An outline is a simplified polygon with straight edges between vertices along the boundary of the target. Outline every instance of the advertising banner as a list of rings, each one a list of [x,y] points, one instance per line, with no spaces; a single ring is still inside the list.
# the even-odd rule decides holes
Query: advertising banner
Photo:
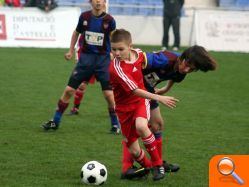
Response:
[[[230,51],[249,52],[249,11],[234,11],[228,10],[230,11],[214,10],[196,10],[195,19],[196,43],[205,47],[210,50],[219,51]]]
[[[66,48],[70,46],[71,35],[76,27],[80,13],[81,12],[79,8],[57,8],[52,11],[47,13],[37,8],[0,8],[0,47],[25,47]]]

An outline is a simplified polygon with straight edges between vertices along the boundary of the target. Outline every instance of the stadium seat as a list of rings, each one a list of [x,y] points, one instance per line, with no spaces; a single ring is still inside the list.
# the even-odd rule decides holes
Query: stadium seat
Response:
[[[163,5],[162,1],[156,0],[109,0],[109,12],[114,15],[135,15],[154,16],[162,16],[162,9]],[[76,6],[81,7],[82,11],[86,11],[84,10],[90,8],[85,5],[88,4],[89,0],[57,0],[58,5],[61,6]],[[147,9],[146,6],[150,6]],[[129,7],[126,6],[128,5]]]
[[[236,0],[220,0],[219,2],[219,6],[222,7],[235,7],[236,5]]]
[[[249,6],[249,0],[237,0],[236,5],[237,7],[244,8],[248,8]]]

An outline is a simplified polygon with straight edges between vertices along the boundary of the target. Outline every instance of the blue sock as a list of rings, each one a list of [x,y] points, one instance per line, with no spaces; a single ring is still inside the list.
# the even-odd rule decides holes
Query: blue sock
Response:
[[[54,115],[53,120],[58,126],[61,120],[62,114],[62,113],[58,111],[56,111]]]
[[[115,113],[115,115],[111,114],[110,113],[110,117],[112,126],[115,126],[119,128],[120,125],[119,124],[118,118],[117,117]]]
[[[155,137],[155,139],[160,139],[162,136],[162,132],[155,132],[157,133],[153,133]]]
[[[113,128],[115,126],[119,128],[120,127],[118,119],[115,111],[114,108],[109,108],[108,111],[109,109],[109,115],[111,120],[111,124]]]

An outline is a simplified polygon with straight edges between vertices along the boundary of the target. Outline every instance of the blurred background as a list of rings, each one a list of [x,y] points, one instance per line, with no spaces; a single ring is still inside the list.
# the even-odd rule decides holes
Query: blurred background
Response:
[[[202,45],[210,50],[219,51],[234,51],[249,52],[249,0],[185,0],[181,13],[180,26],[181,46],[189,46],[195,44]],[[90,5],[88,0],[56,0],[57,7],[51,11],[47,12],[40,9],[25,6],[26,1],[22,0],[16,5],[9,5],[3,2],[0,8],[0,46],[5,47],[13,47],[17,46],[26,47],[45,47],[68,48],[70,40],[70,34],[75,29],[80,12],[88,10]],[[163,1],[159,0],[109,0],[107,3],[107,11],[114,16],[117,22],[117,27],[127,29],[132,33],[135,44],[150,45],[161,45],[163,34]],[[170,27],[169,45],[172,45],[174,39],[172,29]]]

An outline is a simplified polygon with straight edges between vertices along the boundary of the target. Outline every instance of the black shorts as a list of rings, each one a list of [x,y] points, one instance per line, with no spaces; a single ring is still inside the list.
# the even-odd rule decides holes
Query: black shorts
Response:
[[[93,54],[81,53],[80,58],[73,71],[68,82],[68,86],[73,87],[71,88],[77,89],[79,86],[83,81],[88,82],[91,78],[93,74],[100,83],[103,91],[104,90],[111,90],[109,70],[110,59],[110,55],[109,54],[103,55],[97,54]]]
[[[151,100],[150,103],[150,110],[153,110],[157,108],[158,106],[159,108],[159,103],[155,100]],[[147,85],[145,80],[145,86],[148,92],[155,94],[155,89],[151,86],[148,84]]]
[[[150,110],[153,110],[157,108],[158,106],[159,108],[159,103],[155,100],[151,100],[150,103]]]

